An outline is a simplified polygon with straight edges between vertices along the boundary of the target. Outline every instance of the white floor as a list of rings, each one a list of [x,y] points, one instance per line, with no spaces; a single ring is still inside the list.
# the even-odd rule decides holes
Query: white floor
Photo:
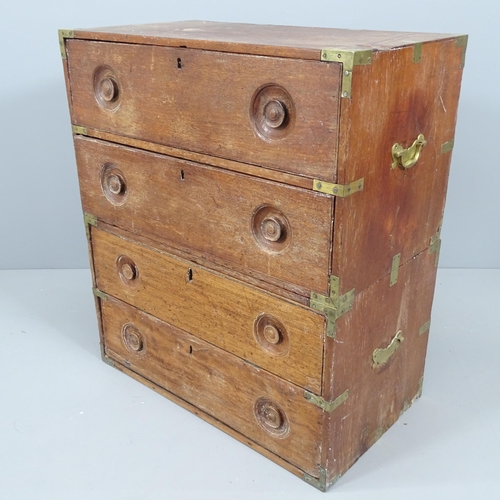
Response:
[[[89,272],[80,270],[0,271],[0,500],[41,500],[258,499],[295,499],[322,498],[323,494],[228,436],[101,361]],[[439,270],[423,396],[325,495],[338,499],[441,499],[500,499],[500,270]]]

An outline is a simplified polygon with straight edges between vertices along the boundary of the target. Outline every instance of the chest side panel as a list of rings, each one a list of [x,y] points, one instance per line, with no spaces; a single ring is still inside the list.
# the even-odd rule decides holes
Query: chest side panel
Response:
[[[74,124],[166,145],[327,180],[334,177],[337,150],[340,65],[327,63],[155,46],[67,40],[67,48]]]
[[[436,274],[436,255],[427,249],[400,267],[398,283],[389,287],[390,276],[385,277],[355,297],[353,309],[338,319],[336,338],[327,340],[325,361],[328,365],[325,375],[325,393],[339,394],[349,389],[349,399],[329,415],[325,439],[329,444],[323,449],[330,481],[342,474],[387,430],[421,393],[422,384]]]
[[[464,48],[453,39],[423,45],[419,62],[415,62],[416,49],[411,47],[385,52],[375,52],[370,65],[356,67],[353,76],[352,100],[342,99],[341,130],[341,144],[339,166],[339,180],[342,184],[364,177],[364,191],[343,199],[336,199],[336,220],[334,242],[333,274],[339,276],[343,291],[355,288],[358,292],[391,272],[394,255],[401,254],[401,264],[431,245],[430,239],[439,232],[443,213],[451,156],[451,146],[454,136],[461,79]],[[406,149],[410,149],[421,134],[426,142],[415,165],[406,169],[393,164],[392,148],[397,144]]]

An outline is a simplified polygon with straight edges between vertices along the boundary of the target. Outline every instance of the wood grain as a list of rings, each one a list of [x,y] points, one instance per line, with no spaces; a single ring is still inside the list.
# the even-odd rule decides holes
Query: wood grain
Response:
[[[192,333],[209,342],[289,381],[317,393],[321,390],[324,329],[324,317],[311,310],[259,291],[194,265],[98,229],[92,228],[92,247],[97,285],[99,289],[172,325]],[[286,351],[277,355],[257,338],[255,332],[255,322],[263,315],[270,316],[283,325],[284,345],[288,346]],[[117,269],[117,263],[120,255],[132,260],[137,269],[137,278],[130,283],[124,283]]]
[[[135,234],[133,238],[135,242],[145,246],[154,248],[164,253],[166,253],[185,261],[189,261],[198,264],[203,267],[213,270],[217,273],[251,285],[251,286],[271,292],[271,294],[280,296],[290,301],[302,304],[309,307],[310,301],[310,297],[302,290],[300,295],[285,283],[274,284],[269,282],[263,282],[242,271],[240,272],[226,266],[211,255],[209,261],[205,254],[191,251],[185,252],[170,246],[159,240],[154,240]],[[96,226],[102,229],[127,239],[130,239],[130,232],[120,228],[98,220]]]
[[[318,465],[327,471],[327,485],[335,481],[390,427],[421,393],[428,333],[423,327],[430,319],[436,275],[436,255],[429,252],[430,239],[440,230],[452,153],[441,151],[441,146],[454,138],[464,50],[453,35],[443,35],[247,25],[195,21],[78,31],[66,43],[68,59],[64,64],[72,123],[86,127],[89,137],[74,137],[84,209],[100,219],[91,229],[90,245],[94,284],[108,294],[106,300],[96,299],[105,359],[112,358],[117,368],[167,396],[298,475],[303,471],[318,478]],[[325,317],[305,306],[310,291],[328,295],[328,274],[340,277],[340,294],[356,289],[353,308],[337,320],[335,339],[325,336]],[[353,68],[352,99],[338,99],[342,65],[319,61],[322,48],[373,49],[372,63]],[[396,142],[408,148],[420,133],[428,140],[416,165],[408,170],[391,169],[391,149]],[[364,190],[346,198],[333,198],[312,192],[312,178],[345,184],[364,177]],[[330,414],[304,400],[304,388],[331,401],[348,389],[349,398]],[[374,351],[398,346],[385,363],[374,365]],[[394,255],[401,254],[398,281],[391,287],[389,275]],[[414,43],[423,43],[420,62],[414,62]]]
[[[324,435],[325,443],[323,457],[330,481],[342,474],[397,420],[402,412],[409,407],[419,392],[421,379],[423,375],[428,337],[428,332],[420,334],[419,330],[430,319],[436,276],[436,255],[427,249],[400,267],[398,283],[389,287],[390,276],[385,277],[355,297],[353,309],[338,319],[336,339],[327,339],[325,357],[325,398],[340,394],[348,388],[350,398],[331,414],[325,416]],[[378,368],[373,368],[373,352],[378,348],[386,348],[399,330],[404,339],[386,364]]]
[[[321,49],[331,47],[344,49],[363,48],[372,48],[378,50],[390,50],[397,47],[438,39],[449,38],[453,35],[442,34],[340,29],[328,28],[245,24],[247,23],[225,23],[205,21],[179,21],[179,22],[147,24],[75,30],[75,37],[84,39],[131,43],[150,44],[250,54],[319,60]]]
[[[247,437],[292,464],[311,474],[316,474],[319,457],[321,429],[321,410],[305,400],[303,390],[272,375],[187,333],[181,331],[153,317],[113,299],[102,301],[104,332],[107,356],[128,367],[147,379],[170,391],[238,432],[244,432]],[[256,402],[262,398],[268,400],[279,407],[288,423],[288,430],[283,435],[275,435],[261,427],[256,417]],[[143,351],[139,353],[130,353],[124,344],[122,332],[124,325],[134,325],[143,336],[144,344]]]
[[[245,434],[236,431],[216,418],[202,411],[193,405],[142,376],[116,361],[112,361],[113,367],[153,390],[217,428],[221,430],[227,434],[285,469],[300,478],[303,478],[304,472],[284,459],[248,438]],[[317,471],[311,476],[318,477]],[[108,356],[106,360],[111,360]]]
[[[338,64],[213,52],[165,47],[85,41],[71,39],[66,41],[73,107],[72,123],[125,136],[280,170],[328,180],[334,177],[337,151],[340,68]],[[262,139],[253,126],[251,106],[256,93],[268,84],[283,87],[293,102],[286,136],[276,140]],[[113,72],[119,95],[111,110],[102,106],[102,100],[96,99],[94,81],[99,68]]]
[[[213,260],[263,281],[270,281],[275,284],[285,281],[304,295],[309,296],[311,290],[327,293],[330,269],[333,209],[332,197],[317,193],[176,159],[77,136],[75,145],[83,210],[110,224],[123,228],[133,234],[145,236],[153,240],[162,241],[176,248],[204,255],[206,260]],[[257,237],[263,232],[254,215],[259,208],[266,206],[288,221],[290,227],[282,242],[274,249]],[[122,202],[106,196],[102,184],[103,172],[108,165],[113,165],[121,172],[126,187]]]
[[[87,128],[87,136],[113,143],[162,154],[177,158],[183,159],[249,175],[255,177],[262,178],[301,188],[310,189],[313,185],[313,181],[309,178],[298,175],[262,168],[257,166],[193,152],[173,147],[156,144],[148,141],[144,141],[130,138],[95,129]]]
[[[441,146],[454,138],[462,69],[460,67],[463,49],[453,40],[423,44],[421,63],[413,63],[413,47],[375,54],[371,65],[356,67],[353,76],[353,99],[342,99],[339,165],[339,183],[344,184],[363,177],[365,181],[363,191],[347,198],[336,200],[336,216],[334,242],[333,274],[340,277],[341,294],[355,287],[358,292],[390,273],[393,256],[401,252],[401,264],[429,246],[430,239],[440,227],[444,207],[451,153],[441,154]],[[398,168],[391,170],[391,149],[396,142],[408,148],[419,134],[424,134],[427,143],[417,164],[408,170]]]

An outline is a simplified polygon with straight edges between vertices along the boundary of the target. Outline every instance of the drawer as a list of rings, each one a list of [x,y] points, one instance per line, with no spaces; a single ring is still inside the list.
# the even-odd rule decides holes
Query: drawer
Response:
[[[308,297],[311,290],[327,295],[331,261],[333,198],[319,193],[198,164],[101,141],[77,136],[75,143],[83,209],[112,225],[195,255],[202,256],[204,261],[212,261],[258,279],[289,288]]]
[[[101,302],[105,353],[112,359],[128,367],[145,378],[164,388],[293,464],[311,474],[316,474],[319,461],[322,417],[322,410],[307,401],[304,396],[304,390],[261,370],[214,346],[136,309],[110,298]]]
[[[317,393],[321,391],[325,318],[314,311],[265,293],[182,260],[99,229],[91,228],[92,251],[96,285],[100,290],[175,326],[201,338],[297,385]]]
[[[78,40],[67,40],[66,45],[71,86],[72,123],[151,142],[326,180],[333,180],[336,168],[338,133],[340,64],[168,47]]]

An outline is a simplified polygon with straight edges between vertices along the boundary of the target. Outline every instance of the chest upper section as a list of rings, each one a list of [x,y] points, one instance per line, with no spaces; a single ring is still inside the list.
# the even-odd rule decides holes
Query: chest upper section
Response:
[[[122,44],[69,39],[66,44],[68,68],[72,83],[71,100],[74,120],[80,125],[155,143],[314,178],[330,179],[334,174],[337,158],[341,64],[314,61],[148,45]]]

